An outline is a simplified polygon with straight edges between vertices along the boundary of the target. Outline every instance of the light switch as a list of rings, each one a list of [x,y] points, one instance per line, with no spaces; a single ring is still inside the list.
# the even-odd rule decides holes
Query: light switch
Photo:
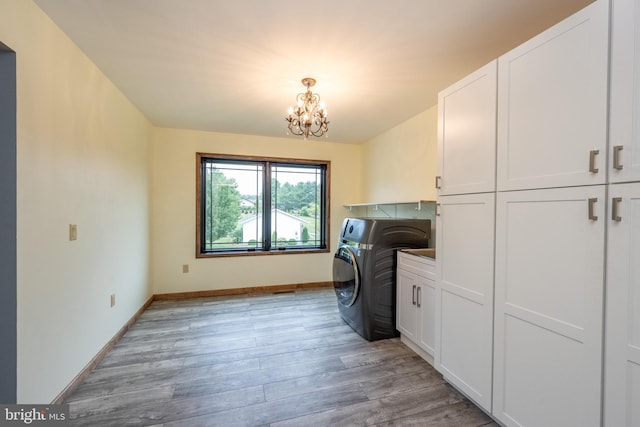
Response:
[[[77,240],[77,225],[75,224],[70,224],[69,227],[69,240],[72,241],[73,241]]]
[[[187,264],[183,264],[182,269],[183,273],[188,273],[189,271],[189,265]]]

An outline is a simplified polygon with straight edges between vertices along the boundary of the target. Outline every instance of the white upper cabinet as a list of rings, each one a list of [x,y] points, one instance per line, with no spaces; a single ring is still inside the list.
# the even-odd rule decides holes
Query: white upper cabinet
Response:
[[[611,185],[609,191],[610,211],[608,233],[607,298],[606,331],[604,421],[604,427],[640,427],[640,245],[640,183]]]
[[[438,174],[436,181],[439,195],[446,195],[495,191],[496,104],[496,79],[497,61],[493,61],[440,93],[438,103]]]
[[[604,273],[605,185],[504,192],[498,193],[496,212],[494,392],[493,415],[507,426],[530,427],[579,427],[600,426],[601,400]]]
[[[608,0],[599,0],[499,58],[498,63],[497,178],[497,191],[599,184],[606,183],[606,162],[608,79]]]
[[[609,170],[610,182],[619,182],[640,181],[640,2],[633,0],[614,0],[612,4],[611,57],[610,104],[610,128],[609,151],[610,165]]]

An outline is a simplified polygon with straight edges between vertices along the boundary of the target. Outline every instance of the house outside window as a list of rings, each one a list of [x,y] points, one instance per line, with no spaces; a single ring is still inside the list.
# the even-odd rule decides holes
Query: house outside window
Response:
[[[330,161],[325,161],[237,156],[197,153],[197,231],[197,257],[291,253],[327,252]]]

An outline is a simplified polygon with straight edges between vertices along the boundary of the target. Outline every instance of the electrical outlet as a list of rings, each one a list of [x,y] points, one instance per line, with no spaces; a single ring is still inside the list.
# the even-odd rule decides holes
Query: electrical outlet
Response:
[[[77,225],[75,224],[69,224],[69,240],[72,241],[78,240],[77,239]]]
[[[116,303],[116,297],[115,293],[110,295],[110,307],[114,307]]]
[[[189,271],[189,265],[187,264],[183,264],[182,269],[183,273],[188,273]]]

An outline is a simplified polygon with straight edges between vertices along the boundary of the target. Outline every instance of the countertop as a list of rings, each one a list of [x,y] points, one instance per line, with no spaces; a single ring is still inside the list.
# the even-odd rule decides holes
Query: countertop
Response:
[[[436,259],[436,249],[434,248],[422,248],[418,249],[403,249],[400,251],[412,255],[419,256],[434,259]]]

